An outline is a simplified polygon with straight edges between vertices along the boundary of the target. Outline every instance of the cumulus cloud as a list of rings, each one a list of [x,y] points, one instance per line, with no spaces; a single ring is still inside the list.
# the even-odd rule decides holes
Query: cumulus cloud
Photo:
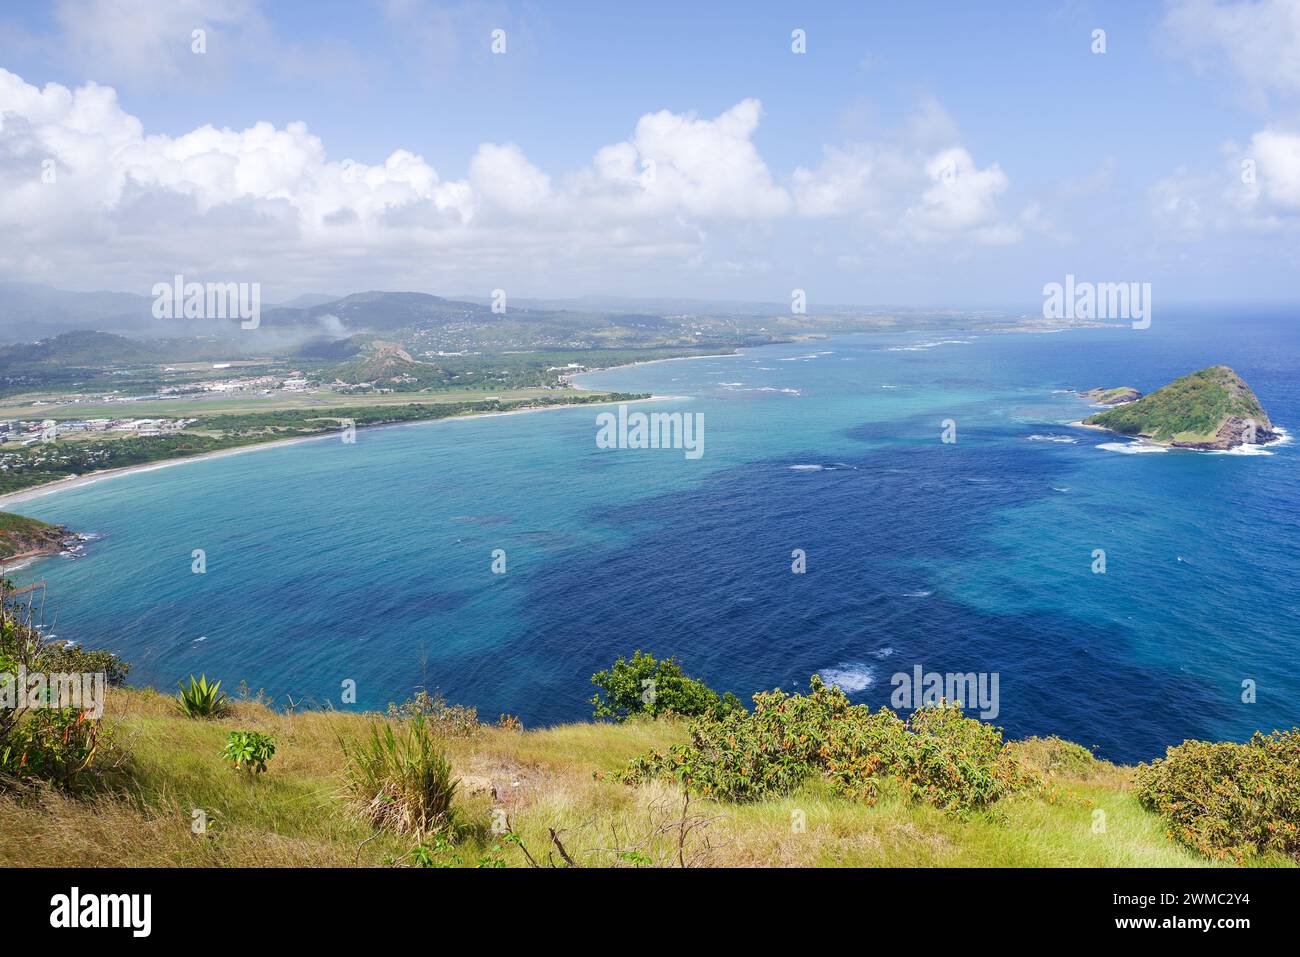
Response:
[[[1265,130],[1252,135],[1248,158],[1254,161],[1254,177],[1247,177],[1245,195],[1250,206],[1280,215],[1300,215],[1300,133]]]
[[[151,133],[121,106],[115,89],[93,83],[72,90],[54,83],[40,89],[0,68],[0,225],[9,240],[0,251],[0,274],[53,281],[150,286],[159,274],[186,271],[281,281],[291,274],[303,285],[321,281],[429,287],[519,268],[596,269],[665,259],[685,268],[699,268],[718,234],[742,237],[710,258],[717,270],[730,270],[737,253],[783,218],[860,217],[882,223],[882,235],[918,242],[966,239],[980,243],[1013,242],[1020,230],[999,220],[996,202],[1008,179],[996,163],[980,168],[960,145],[931,151],[912,146],[870,144],[827,150],[818,169],[797,169],[785,184],[777,181],[752,141],[763,113],[758,100],[743,100],[713,118],[665,110],[641,116],[628,139],[599,149],[586,165],[558,179],[538,168],[516,144],[484,143],[469,157],[464,177],[444,177],[420,155],[399,148],[373,165],[330,157],[320,138],[298,121],[279,127],[262,121],[240,131],[205,125],[178,136]]]
[[[938,105],[928,100],[899,133],[877,143],[860,143],[846,149],[829,148],[817,169],[797,168],[792,177],[796,208],[805,217],[852,217],[871,223],[891,237],[925,243],[962,240],[995,245],[1019,241],[1022,232],[1018,225],[1003,220],[997,198],[1008,189],[1009,179],[997,163],[980,168],[967,149],[957,143],[957,127]]]

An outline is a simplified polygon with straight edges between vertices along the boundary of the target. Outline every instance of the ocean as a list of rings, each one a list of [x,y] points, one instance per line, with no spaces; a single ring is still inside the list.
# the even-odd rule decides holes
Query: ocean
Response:
[[[737,356],[662,362],[584,375],[581,385],[670,396],[630,410],[703,414],[704,455],[690,459],[679,449],[597,448],[597,406],[361,430],[352,445],[333,437],[121,476],[24,502],[12,510],[97,535],[79,558],[49,557],[14,573],[16,580],[47,582],[46,618],[60,637],[116,651],[132,664],[131,681],[169,690],[192,672],[315,706],[381,708],[427,687],[492,719],[508,711],[532,727],[589,717],[592,673],[637,649],[679,657],[687,672],[744,698],[764,688],[803,689],[817,672],[872,708],[890,703],[895,673],[998,674],[997,723],[1011,736],[1058,734],[1122,762],[1148,760],[1187,738],[1246,740],[1254,730],[1296,725],[1300,639],[1300,447],[1287,441],[1253,454],[1139,453],[1128,440],[1068,426],[1093,410],[1066,390],[1128,384],[1148,392],[1191,370],[1225,362],[1244,377],[1278,426],[1300,430],[1300,340],[1294,311],[1205,309],[1157,314],[1150,329],[1090,329],[1051,333],[887,333],[747,349]],[[357,705],[340,700],[346,681],[356,685]],[[205,553],[206,573],[192,571],[196,548]],[[807,570],[792,572],[799,549]]]

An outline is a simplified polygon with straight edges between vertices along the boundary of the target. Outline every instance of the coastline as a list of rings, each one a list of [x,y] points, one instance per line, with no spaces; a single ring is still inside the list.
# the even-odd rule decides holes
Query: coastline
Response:
[[[1263,451],[1271,447],[1288,444],[1292,437],[1284,427],[1273,425],[1273,431],[1277,433],[1277,437],[1269,441],[1248,446],[1240,445],[1227,449],[1210,449],[1182,446],[1157,441],[1147,436],[1121,433],[1101,425],[1089,424],[1081,420],[1068,423],[1068,427],[1074,427],[1102,432],[1138,445],[1144,445],[1154,449],[1170,451],[1199,452],[1207,454],[1272,454]]]
[[[59,479],[0,495],[0,510],[7,510],[11,506],[68,490],[131,474],[151,471],[197,461],[222,458],[268,448],[285,446],[338,437],[339,429],[312,435],[288,437],[253,443],[235,448],[222,449],[191,456],[178,457],[118,468],[101,470]],[[580,403],[568,403],[496,412],[470,412],[457,415],[400,422],[393,422],[357,427],[357,432],[434,424],[445,422],[544,412],[574,407],[675,400],[683,397],[667,395],[652,395],[642,399],[620,400]],[[30,560],[44,556],[37,554],[25,557]],[[19,560],[20,556],[14,556],[7,561]],[[671,359],[654,361],[677,361]]]

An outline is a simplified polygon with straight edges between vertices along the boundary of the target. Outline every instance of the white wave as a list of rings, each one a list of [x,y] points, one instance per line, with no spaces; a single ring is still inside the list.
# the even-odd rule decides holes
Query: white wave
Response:
[[[1069,487],[1061,487],[1051,486],[1051,490],[1058,492],[1065,493],[1070,491]]]
[[[1162,453],[1170,451],[1167,447],[1141,442],[1111,442],[1098,444],[1096,448],[1102,450],[1127,454]]]
[[[922,342],[909,346],[902,346],[890,347],[884,351],[900,352],[923,351],[944,345],[955,344],[971,344],[975,340],[965,339],[946,339],[933,341]]]
[[[878,659],[882,660],[892,655],[894,650],[890,647],[883,647],[871,653],[872,655]]]
[[[1262,445],[1242,445],[1224,450],[1197,450],[1214,455],[1253,456],[1272,456],[1274,453],[1270,451]]]
[[[903,597],[922,598],[929,597],[933,594],[933,590],[915,590],[901,593]]]
[[[799,464],[789,466],[789,470],[802,471],[822,471],[825,467],[819,464]]]
[[[1077,439],[1073,437],[1056,434],[1033,434],[1027,437],[1029,441],[1042,441],[1066,444],[1077,444]]]
[[[864,690],[874,682],[874,669],[865,663],[857,662],[852,662],[838,665],[832,668],[820,670],[820,675],[827,684],[837,686],[846,693],[854,693]]]

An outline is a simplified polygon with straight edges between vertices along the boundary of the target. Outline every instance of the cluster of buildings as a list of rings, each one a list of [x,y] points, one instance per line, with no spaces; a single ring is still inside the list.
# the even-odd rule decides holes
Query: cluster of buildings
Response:
[[[49,419],[36,421],[18,420],[0,421],[0,444],[16,444],[25,446],[67,438],[80,433],[125,433],[142,436],[154,436],[179,431],[195,419],[142,418],[94,418],[82,420],[57,421]]]
[[[200,393],[229,393],[256,392],[262,395],[270,395],[273,390],[280,389],[287,392],[302,392],[307,390],[309,383],[307,378],[298,370],[283,378],[271,375],[243,378],[228,378],[191,382],[164,388],[159,390],[158,397],[167,397]],[[229,368],[229,364],[214,364],[213,369]]]

